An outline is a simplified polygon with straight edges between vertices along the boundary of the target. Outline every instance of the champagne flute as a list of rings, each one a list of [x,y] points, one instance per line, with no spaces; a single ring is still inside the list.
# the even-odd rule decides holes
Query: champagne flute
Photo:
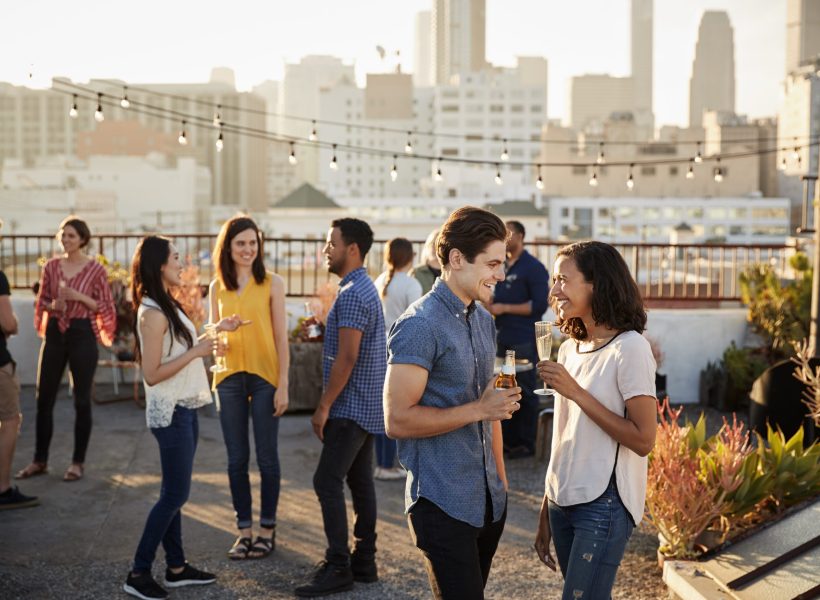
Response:
[[[209,323],[205,325],[205,330],[207,338],[213,342],[220,341],[220,333],[218,329],[218,325],[214,323]],[[227,371],[227,367],[224,364],[223,357],[217,356],[217,349],[213,349],[213,353],[215,364],[210,367],[210,372],[217,373]]]
[[[550,360],[552,344],[552,331],[553,323],[549,321],[539,321],[535,323],[535,332],[537,351],[539,360]],[[543,382],[543,388],[534,390],[534,393],[540,395],[550,395],[554,394],[554,390],[547,387],[546,382]]]

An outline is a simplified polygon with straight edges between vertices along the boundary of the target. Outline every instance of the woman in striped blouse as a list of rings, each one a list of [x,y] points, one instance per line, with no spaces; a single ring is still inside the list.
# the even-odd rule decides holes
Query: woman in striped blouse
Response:
[[[80,480],[84,473],[85,456],[92,428],[91,405],[91,391],[98,358],[97,342],[111,346],[116,327],[116,312],[105,268],[85,253],[91,236],[87,223],[71,215],[60,224],[57,236],[64,253],[47,261],[43,270],[35,311],[35,328],[43,339],[39,358],[37,389],[36,442],[33,462],[17,474],[17,478],[22,479],[46,473],[49,447],[53,430],[53,410],[60,383],[67,363],[74,383],[75,423],[75,443],[72,461],[62,477],[66,481]]]

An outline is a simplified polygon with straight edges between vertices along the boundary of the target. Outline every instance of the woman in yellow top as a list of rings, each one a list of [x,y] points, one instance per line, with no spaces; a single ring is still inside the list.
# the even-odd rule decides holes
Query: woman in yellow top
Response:
[[[226,335],[228,344],[220,349],[226,370],[214,374],[214,384],[220,404],[220,421],[227,450],[229,482],[239,535],[228,553],[230,559],[263,558],[275,548],[276,513],[280,487],[280,469],[277,444],[279,419],[288,406],[288,377],[289,357],[284,282],[280,276],[266,271],[263,262],[263,237],[253,219],[240,215],[229,219],[221,228],[214,249],[216,277],[209,286],[210,323],[216,323],[226,315],[239,315],[250,324]],[[249,477],[249,414],[253,423],[257,462],[261,478],[260,534],[253,538],[252,501]]]

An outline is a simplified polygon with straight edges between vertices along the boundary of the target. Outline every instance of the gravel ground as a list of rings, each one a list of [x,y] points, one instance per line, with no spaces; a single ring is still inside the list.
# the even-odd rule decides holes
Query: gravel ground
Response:
[[[62,398],[57,404],[51,475],[22,482],[22,491],[41,496],[43,505],[34,509],[0,512],[0,597],[5,600],[125,598],[120,590],[147,513],[156,496],[158,484],[158,455],[153,437],[145,431],[143,414],[128,402],[95,406],[95,422],[85,480],[69,485],[59,481],[72,441],[73,411],[69,402]],[[186,506],[183,528],[188,559],[195,565],[218,574],[216,585],[174,590],[171,598],[196,599],[292,598],[292,588],[302,582],[324,550],[320,513],[311,482],[320,447],[310,430],[308,415],[287,416],[281,422],[280,445],[283,475],[276,553],[265,560],[230,562],[224,557],[234,535],[221,436],[217,419],[206,408],[200,419],[200,439],[191,498]],[[560,597],[561,577],[541,565],[531,548],[543,486],[545,465],[526,458],[507,463],[511,489],[508,519],[486,591],[487,598],[520,599]],[[411,542],[403,512],[403,484],[378,481],[380,581],[371,585],[357,584],[352,592],[333,596],[340,599],[427,599],[430,593],[422,562]],[[656,560],[657,537],[644,524],[635,531],[628,545],[613,594],[614,599],[651,600],[668,597]],[[33,448],[33,390],[24,390],[24,423],[14,468],[25,466]],[[155,575],[162,578],[162,551],[155,565]],[[719,414],[710,414],[710,427],[717,427]],[[252,479],[255,491],[259,480]]]

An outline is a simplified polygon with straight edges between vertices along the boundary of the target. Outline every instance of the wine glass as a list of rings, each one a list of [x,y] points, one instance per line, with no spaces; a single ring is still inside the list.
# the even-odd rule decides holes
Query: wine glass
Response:
[[[552,331],[553,323],[549,321],[539,321],[535,323],[535,330],[536,344],[539,360],[549,360],[552,346]],[[543,382],[543,388],[534,390],[534,393],[540,395],[550,395],[554,394],[554,390],[547,387],[546,382]]]
[[[206,336],[213,342],[218,341],[223,344],[223,356],[218,356],[216,348],[213,353],[215,364],[210,367],[210,372],[215,373],[224,372],[228,370],[225,364],[224,356],[225,346],[227,345],[227,341],[218,329],[218,325],[214,323],[209,323],[205,325]]]

